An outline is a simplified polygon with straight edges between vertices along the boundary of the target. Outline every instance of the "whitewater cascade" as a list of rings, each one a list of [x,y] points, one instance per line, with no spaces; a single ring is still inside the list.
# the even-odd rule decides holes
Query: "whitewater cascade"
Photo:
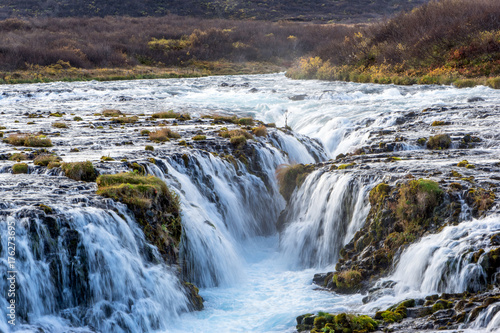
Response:
[[[409,172],[433,178],[433,171],[448,168],[466,157],[477,164],[475,183],[485,183],[489,166],[498,159],[498,132],[491,124],[491,106],[500,104],[500,92],[486,87],[459,89],[449,86],[399,86],[316,81],[292,81],[279,74],[266,75],[121,82],[85,82],[0,86],[0,120],[7,137],[10,133],[44,131],[55,143],[50,149],[66,162],[91,160],[101,173],[129,172],[132,162],[161,179],[180,197],[184,232],[180,247],[180,267],[164,265],[156,248],[148,244],[132,213],[123,205],[95,195],[95,184],[70,181],[58,170],[34,166],[30,156],[28,174],[12,175],[13,153],[32,153],[0,142],[0,288],[8,291],[8,225],[16,224],[16,240],[18,331],[29,332],[40,329],[49,332],[228,332],[291,332],[296,323],[294,317],[309,312],[328,311],[334,313],[352,311],[371,313],[410,295],[475,289],[483,277],[481,262],[471,263],[471,253],[484,244],[488,234],[497,231],[498,215],[444,228],[440,233],[426,237],[406,250],[390,279],[398,282],[392,293],[363,306],[361,294],[345,296],[317,290],[311,283],[314,273],[332,271],[341,249],[364,224],[369,211],[368,192],[381,181],[401,179]],[[283,127],[286,119],[293,132],[269,124],[267,138],[254,137],[245,148],[250,158],[234,158],[233,151],[216,132],[236,124],[212,124],[210,120],[198,117],[207,114],[248,116]],[[452,150],[467,133],[480,135],[482,140],[472,156],[428,150],[416,141],[445,130],[430,125],[436,120],[451,123],[444,129],[453,134]],[[296,189],[287,207],[276,182],[275,169],[282,163],[318,164]],[[153,143],[142,131],[153,131],[165,126],[182,131],[183,138],[164,143]],[[492,306],[480,313],[472,328],[493,330],[500,324],[498,309]],[[184,281],[195,282],[205,300],[205,311],[192,312]],[[118,124],[100,114],[105,109],[117,109],[140,120],[136,123]],[[188,122],[148,118],[152,113],[168,110],[190,114],[194,119]],[[9,332],[7,298],[0,298],[0,331]],[[340,167],[342,154],[355,153],[357,165]],[[68,129],[57,129],[52,126],[53,120],[69,123]],[[471,219],[464,199],[460,220]],[[194,141],[194,135],[207,135],[206,140]],[[467,178],[472,169],[458,170]],[[102,156],[115,158],[111,163],[103,162]],[[154,146],[154,151],[144,149],[146,144]],[[481,95],[483,101],[468,102]]]
[[[17,303],[23,305],[17,312],[18,320],[29,324],[52,332],[63,331],[69,326],[84,327],[110,332],[146,332],[167,330],[173,320],[191,309],[176,268],[163,265],[157,250],[146,242],[142,231],[124,205],[105,199],[97,199],[87,186],[84,191],[92,200],[77,195],[84,187],[73,188],[67,206],[50,202],[51,216],[45,214],[42,208],[29,204],[45,191],[63,194],[72,186],[64,184],[57,188],[36,190],[37,186],[51,182],[54,177],[61,178],[52,170],[34,169],[25,180],[29,184],[35,176],[40,184],[34,184],[25,194],[14,191],[18,204],[12,205],[7,200],[0,216],[1,235],[7,235],[7,225],[16,225],[17,293]],[[323,157],[320,144],[303,137],[296,138],[279,133],[272,138],[276,145],[288,149],[287,153],[264,142],[255,142],[255,156],[247,163],[259,166],[259,176],[253,175],[241,161],[223,159],[206,152],[193,152],[187,159],[178,154],[157,157],[155,163],[141,162],[148,172],[163,179],[180,197],[184,232],[181,244],[182,279],[193,282],[202,287],[227,286],[239,281],[245,264],[242,254],[245,250],[241,243],[262,236],[275,235],[275,222],[285,204],[279,193],[274,173],[278,165],[289,162],[288,154],[303,162],[316,162],[319,155]],[[1,248],[1,287],[7,289],[8,264],[7,246]],[[1,328],[7,332],[10,328],[7,323],[7,299],[2,298]],[[27,186],[17,182],[10,186]],[[25,202],[20,197],[32,198]]]
[[[379,177],[353,175],[352,173],[338,174],[329,173],[324,168],[315,171],[309,175],[299,189],[295,191],[290,201],[288,210],[284,212],[285,225],[280,241],[283,255],[293,267],[299,268],[304,267],[324,267],[334,264],[337,260],[340,249],[352,238],[354,234],[364,223],[369,211],[368,196],[369,191],[377,181]]]

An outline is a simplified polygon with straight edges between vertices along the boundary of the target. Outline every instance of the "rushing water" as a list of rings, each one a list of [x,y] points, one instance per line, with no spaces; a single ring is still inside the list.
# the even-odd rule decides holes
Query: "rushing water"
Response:
[[[285,204],[279,193],[274,176],[275,168],[282,163],[314,163],[353,150],[368,141],[372,132],[390,128],[398,121],[399,111],[419,111],[429,107],[478,105],[487,106],[500,104],[500,92],[486,87],[459,89],[448,86],[399,86],[288,80],[282,74],[141,81],[60,83],[0,86],[0,124],[9,130],[30,131],[42,129],[51,132],[51,118],[35,118],[36,125],[29,125],[18,116],[29,113],[63,112],[65,121],[80,115],[84,123],[95,122],[93,114],[107,108],[114,108],[130,114],[145,114],[172,109],[197,115],[220,113],[254,117],[268,123],[291,126],[299,134],[291,135],[276,131],[269,139],[273,144],[261,142],[256,155],[264,176],[258,177],[222,159],[203,152],[191,153],[187,164],[177,156],[168,153],[157,155],[158,164],[144,163],[148,171],[164,179],[178,194],[181,200],[186,237],[182,244],[183,274],[201,287],[200,294],[205,298],[205,311],[188,313],[185,296],[178,287],[179,282],[169,267],[157,264],[154,250],[146,256],[140,249],[148,248],[140,231],[130,218],[124,219],[102,205],[82,204],[85,199],[68,197],[59,209],[82,236],[79,251],[85,251],[91,268],[90,306],[85,309],[77,305],[66,280],[72,276],[63,250],[59,258],[63,285],[43,284],[50,268],[41,248],[35,256],[28,225],[37,225],[37,217],[21,213],[43,198],[52,205],[67,187],[29,185],[33,175],[0,178],[2,242],[6,243],[6,221],[15,219],[19,232],[19,253],[25,266],[19,266],[22,288],[40,288],[21,292],[26,298],[23,310],[31,325],[45,328],[47,332],[67,332],[70,325],[85,333],[97,328],[105,332],[131,331],[188,332],[278,332],[293,331],[296,315],[316,311],[373,310],[395,295],[360,309],[362,296],[340,296],[317,290],[310,284],[314,273],[332,270],[340,249],[362,225],[368,212],[367,191],[383,177],[367,170],[361,177],[350,174],[333,174],[321,169],[310,175],[292,198],[288,224],[280,237],[275,224]],[[477,221],[444,230],[411,247],[404,256],[422,258],[410,268],[402,266],[410,261],[402,258],[393,278],[398,281],[398,294],[463,290],[465,282],[481,276],[474,268],[446,273],[456,281],[454,285],[438,286],[445,264],[476,243],[476,238],[498,227],[498,216],[485,221]],[[65,136],[53,137],[54,149],[66,161],[91,159],[95,161],[104,155],[142,157],[143,145],[114,145],[133,136],[133,129],[98,132],[83,126],[74,125]],[[486,127],[484,148],[486,158],[499,157],[495,129]],[[479,125],[479,119],[462,122],[468,111],[447,113],[447,120],[457,121],[457,131],[467,131]],[[1,298],[0,330],[7,331],[6,300]],[[500,321],[494,310],[481,316],[485,325]],[[52,182],[58,176],[49,174],[36,175],[42,185]],[[3,243],[1,273],[6,276],[6,249]],[[414,150],[420,148],[402,143],[399,150]],[[71,147],[85,148],[77,155],[68,153]],[[8,162],[1,161],[0,172],[8,172]],[[45,232],[42,227],[36,234],[43,238]],[[424,122],[444,119],[429,117]],[[63,295],[52,290],[64,288]],[[468,102],[479,96],[483,101]],[[1,142],[3,151],[11,149]],[[33,326],[23,327],[28,333]]]

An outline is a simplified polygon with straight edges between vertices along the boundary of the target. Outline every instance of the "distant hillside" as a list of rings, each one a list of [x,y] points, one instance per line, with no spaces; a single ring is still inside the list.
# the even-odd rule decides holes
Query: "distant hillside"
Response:
[[[429,0],[296,0],[292,1],[282,0],[216,0],[212,1],[200,0],[1,0],[0,5],[0,19],[15,17],[61,17],[130,16],[134,17],[147,16],[159,16],[170,14],[208,18],[275,20],[311,21],[360,22],[391,15],[402,10],[407,10],[427,2]]]

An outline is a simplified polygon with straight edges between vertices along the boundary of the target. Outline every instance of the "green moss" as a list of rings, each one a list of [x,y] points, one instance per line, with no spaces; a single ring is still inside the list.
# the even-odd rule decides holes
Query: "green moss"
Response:
[[[371,190],[369,194],[369,199],[370,203],[372,206],[374,205],[385,197],[389,192],[391,188],[388,184],[384,183],[380,183]]]
[[[468,169],[474,169],[475,167],[475,165],[471,164],[467,164],[465,167]]]
[[[98,186],[97,194],[134,206],[142,208],[147,208],[151,207],[152,199],[159,195],[166,195],[169,191],[165,183],[159,178],[152,176],[142,176],[135,173],[118,173],[120,174],[108,175],[102,175],[98,177],[96,181]]]
[[[197,135],[192,138],[192,139],[196,141],[202,140],[206,140],[206,135]]]
[[[141,130],[140,135],[143,136],[148,136],[150,132],[150,131],[146,129],[142,129],[144,130]]]
[[[327,322],[324,316],[318,316],[314,318],[314,324],[312,325],[316,326],[314,327],[320,330],[325,326]]]
[[[145,150],[152,151],[154,151],[154,147],[150,145],[146,145],[145,148]]]
[[[27,174],[28,172],[28,165],[25,163],[17,163],[12,166],[12,170],[13,174]]]
[[[339,165],[338,168],[340,170],[347,169],[352,167],[357,164],[353,162],[352,163]]]
[[[303,182],[309,173],[314,170],[314,166],[310,165],[297,164],[293,165],[280,165],[276,171],[276,176],[278,180],[280,187],[280,193],[287,201],[290,200],[292,194],[296,187],[300,187]]]
[[[443,299],[439,299],[432,307],[432,311],[433,313],[440,310],[448,309],[453,307],[453,302],[444,300]]]
[[[73,119],[73,121],[82,121],[83,119],[81,117],[77,116],[76,115]]]
[[[399,191],[400,196],[397,205],[396,216],[401,220],[409,221],[426,219],[431,215],[435,207],[439,205],[442,200],[443,191],[439,188],[439,184],[431,180],[421,179],[414,180],[402,185]]]
[[[418,139],[417,140],[417,144],[423,146],[426,144],[427,140],[427,138],[420,138]]]
[[[444,121],[435,121],[430,125],[433,126],[441,126],[446,125],[446,122]]]
[[[44,154],[37,156],[33,161],[35,165],[46,166],[47,166],[52,162],[58,162],[62,159],[60,157],[53,155],[45,154]]]
[[[238,124],[248,126],[253,126],[254,124],[254,120],[252,118],[248,117],[246,118],[241,118],[238,120]]]
[[[109,156],[101,156],[101,161],[115,161],[115,159]]]
[[[230,138],[230,143],[237,148],[242,148],[246,143],[247,139],[243,135],[241,136],[235,136]]]
[[[51,214],[53,211],[54,210],[50,207],[44,204],[40,204],[39,206],[45,213],[46,214]]]
[[[97,176],[97,172],[93,165],[89,160],[84,162],[80,162],[62,163],[61,167],[67,177],[79,181],[84,181],[91,182],[96,180]]]
[[[454,170],[451,170],[451,176],[455,178],[461,178],[462,176],[463,175],[458,172]]]
[[[461,162],[457,163],[457,166],[460,167],[465,167],[470,163],[466,160],[462,160]]]
[[[357,291],[361,288],[362,275],[359,271],[352,269],[351,270],[343,271],[334,274],[332,278],[334,284],[339,291],[348,293]]]
[[[427,148],[435,150],[446,149],[450,148],[451,142],[451,137],[447,134],[437,134],[439,135],[431,136],[427,142]]]
[[[19,161],[27,160],[28,158],[28,156],[24,153],[13,153],[9,158],[9,160],[16,161],[21,162]]]

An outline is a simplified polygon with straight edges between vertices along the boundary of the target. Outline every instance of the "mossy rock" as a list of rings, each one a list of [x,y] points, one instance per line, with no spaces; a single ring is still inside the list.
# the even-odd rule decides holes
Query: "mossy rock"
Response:
[[[296,164],[294,165],[283,165],[278,168],[276,172],[277,179],[280,186],[280,193],[285,200],[289,201],[295,189],[301,186],[306,177],[315,169],[313,165]]]
[[[98,173],[90,161],[83,162],[77,162],[65,163],[61,164],[61,167],[67,177],[77,181],[81,181],[92,182],[96,180]]]
[[[177,259],[178,247],[180,241],[182,230],[179,199],[175,192],[171,191],[161,179],[153,176],[144,176],[133,172],[110,175],[101,175],[96,180],[98,188],[97,194],[125,203],[129,209],[133,212],[136,219],[141,226],[148,242],[156,246],[167,263],[172,264],[176,263]]]
[[[450,147],[451,143],[451,137],[447,134],[437,134],[439,135],[432,136],[428,139],[427,144],[427,148],[430,149],[436,150],[443,149],[447,149]]]
[[[28,172],[28,165],[25,163],[17,163],[12,166],[12,173],[15,174],[27,174]]]

